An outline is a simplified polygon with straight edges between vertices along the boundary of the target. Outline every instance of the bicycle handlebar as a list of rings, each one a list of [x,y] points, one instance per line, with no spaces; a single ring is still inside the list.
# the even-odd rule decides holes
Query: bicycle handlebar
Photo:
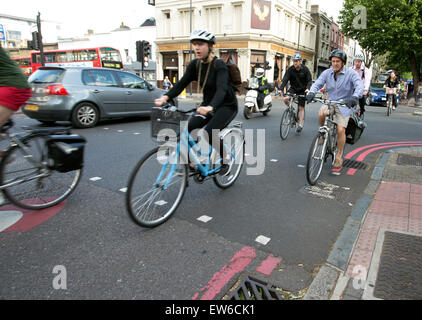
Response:
[[[186,114],[189,113],[196,111],[197,109],[196,107],[192,109],[186,110],[188,111],[181,110],[167,102],[165,102],[162,106],[162,108],[169,109],[171,109],[171,111],[175,111]],[[210,115],[214,115],[214,112],[209,112]]]
[[[327,105],[333,105],[340,104],[342,106],[347,107],[347,105],[346,105],[344,100],[337,101],[333,100],[325,99],[315,98],[312,100],[320,102]]]
[[[294,98],[296,97],[301,98],[306,98],[306,94],[304,95],[293,94],[288,92],[284,95],[286,95]]]

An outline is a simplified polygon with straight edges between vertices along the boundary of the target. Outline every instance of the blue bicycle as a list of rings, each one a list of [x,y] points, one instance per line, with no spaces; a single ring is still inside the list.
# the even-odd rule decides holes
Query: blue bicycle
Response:
[[[197,144],[188,131],[187,126],[187,121],[196,108],[188,111],[181,111],[167,104],[162,107],[154,107],[151,116],[151,133],[153,138],[159,141],[161,145],[151,150],[141,158],[131,174],[126,195],[126,203],[129,215],[134,222],[142,226],[151,228],[166,222],[176,210],[181,202],[191,177],[199,184],[211,178],[218,187],[224,189],[233,185],[241,172],[244,159],[244,138],[241,122],[233,122],[219,133],[220,141],[223,145],[224,154],[222,159],[212,146],[207,145],[206,151]],[[229,165],[229,170],[224,174],[218,174],[223,163]]]

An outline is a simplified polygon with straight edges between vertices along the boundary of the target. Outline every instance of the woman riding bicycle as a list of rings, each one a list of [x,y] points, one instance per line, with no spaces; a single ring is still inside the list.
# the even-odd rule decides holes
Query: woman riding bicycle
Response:
[[[399,80],[396,75],[395,72],[391,72],[389,77],[386,80],[384,84],[384,88],[396,88],[398,91],[399,87]],[[396,95],[392,95],[393,108],[391,109],[395,110],[397,106],[397,104]],[[391,94],[386,94],[387,102],[390,95]]]
[[[234,89],[229,84],[229,75],[227,67],[224,61],[214,56],[213,47],[216,43],[216,39],[213,33],[206,30],[196,30],[191,33],[190,39],[197,58],[190,62],[182,78],[175,84],[173,88],[162,97],[155,100],[155,106],[161,106],[168,101],[176,97],[193,81],[198,81],[198,85],[203,96],[203,100],[188,124],[188,131],[190,132],[195,129],[203,128],[208,135],[208,141],[219,153],[223,160],[223,146],[218,135],[219,131],[228,126],[230,122],[234,119],[238,111],[238,104]],[[229,165],[224,163],[221,168],[219,175],[225,175],[229,170]]]

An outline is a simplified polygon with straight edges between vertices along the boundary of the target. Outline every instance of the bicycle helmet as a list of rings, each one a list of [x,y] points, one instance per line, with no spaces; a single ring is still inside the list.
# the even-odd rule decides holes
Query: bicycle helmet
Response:
[[[255,73],[256,77],[258,78],[262,78],[264,76],[265,70],[262,68],[258,68]]]
[[[343,50],[335,49],[330,54],[329,59],[331,62],[332,58],[333,57],[337,57],[341,59],[344,63],[345,65],[347,61],[347,56]]]
[[[364,57],[363,54],[360,53],[355,55],[353,60],[356,61],[354,60],[359,60],[363,62],[364,61]]]
[[[302,56],[297,52],[293,55],[292,60],[302,60]]]
[[[212,44],[216,44],[216,39],[214,34],[213,33],[203,29],[199,29],[193,31],[190,36],[190,42],[194,41],[195,40],[199,40],[207,42]]]

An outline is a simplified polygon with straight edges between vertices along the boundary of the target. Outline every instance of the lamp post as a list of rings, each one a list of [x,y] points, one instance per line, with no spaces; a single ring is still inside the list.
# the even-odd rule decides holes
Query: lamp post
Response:
[[[192,32],[192,0],[190,0],[190,35]],[[189,41],[190,45],[189,56],[190,54],[190,63],[192,60],[192,45],[191,41]],[[192,81],[190,84],[190,96],[192,96]]]

